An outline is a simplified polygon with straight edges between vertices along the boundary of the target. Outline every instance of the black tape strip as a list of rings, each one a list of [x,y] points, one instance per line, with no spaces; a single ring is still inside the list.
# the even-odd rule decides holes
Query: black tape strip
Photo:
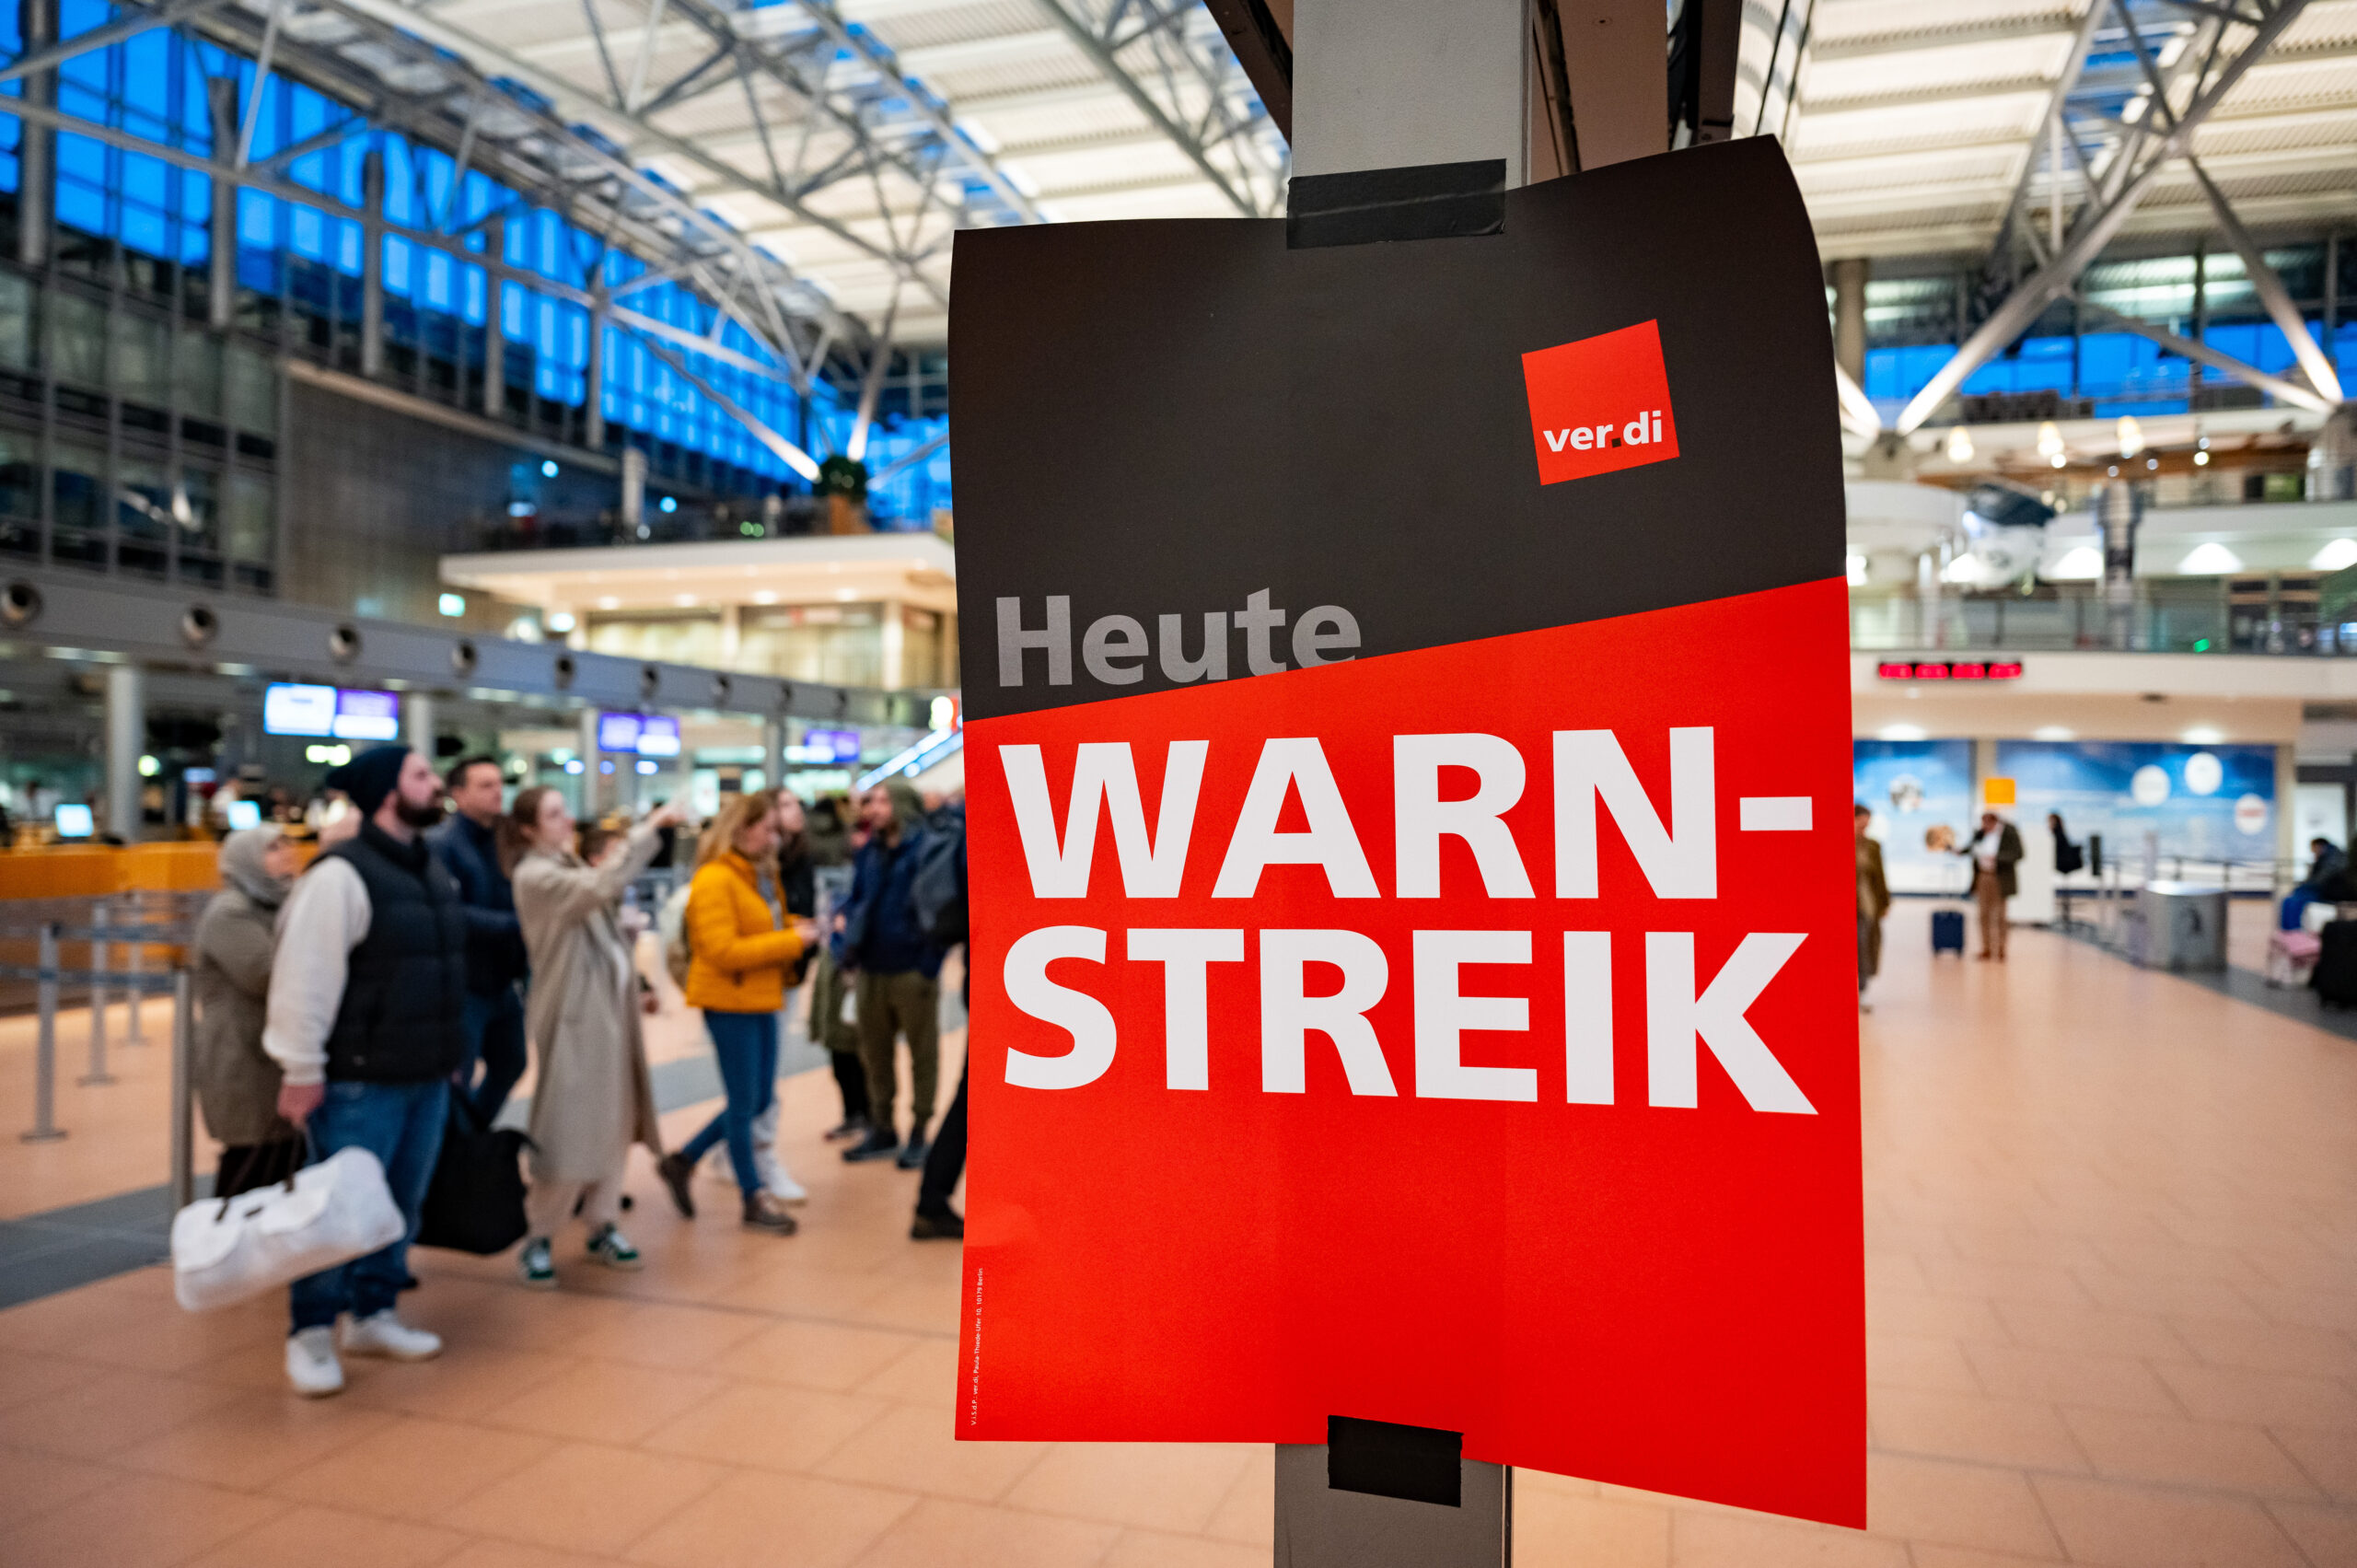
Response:
[[[1504,232],[1505,161],[1495,159],[1293,178],[1288,199],[1287,248],[1303,249],[1392,241],[1494,235]]]
[[[1329,1416],[1329,1488],[1454,1507],[1461,1507],[1460,1433],[1342,1416]]]

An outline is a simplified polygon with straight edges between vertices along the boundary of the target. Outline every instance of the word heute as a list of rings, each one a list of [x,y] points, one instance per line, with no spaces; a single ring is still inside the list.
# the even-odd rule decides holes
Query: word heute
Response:
[[[1080,744],[1065,821],[1059,835],[1039,745],[998,747],[1034,898],[1087,899],[1100,821],[1109,821],[1128,900],[1178,898],[1191,846],[1209,741],[1169,743],[1156,824],[1149,833],[1130,743]],[[1719,896],[1713,729],[1671,728],[1669,821],[1665,825],[1610,729],[1553,732],[1554,897],[1563,900],[1597,898],[1597,803],[1608,813],[1658,899],[1708,900]],[[1798,934],[1749,933],[1709,984],[1697,991],[1692,933],[1644,934],[1647,1104],[1685,1109],[1698,1105],[1698,1042],[1707,1045],[1753,1110],[1813,1114],[1815,1109],[1745,1016],[1804,940]],[[1442,838],[1457,838],[1470,850],[1489,900],[1535,900],[1528,866],[1503,816],[1523,797],[1527,768],[1519,749],[1499,736],[1460,734],[1394,736],[1394,898],[1438,899]],[[1329,1040],[1354,1096],[1399,1094],[1367,1015],[1390,985],[1389,958],[1373,937],[1346,928],[1258,930],[1261,1090],[1304,1093],[1308,1034]],[[1318,865],[1336,900],[1380,899],[1376,878],[1318,739],[1266,739],[1212,888],[1213,899],[1253,900],[1266,866]],[[1532,931],[1437,929],[1411,933],[1415,1097],[1536,1101],[1536,1069],[1467,1064],[1459,1049],[1465,1031],[1528,1031],[1528,998],[1463,994],[1463,965],[1532,965],[1538,947]],[[1070,958],[1103,965],[1114,948],[1107,929],[1056,923],[1024,933],[1007,949],[1004,990],[1016,1009],[1071,1035],[1071,1049],[1058,1057],[1009,1050],[1005,1081],[1042,1091],[1080,1088],[1100,1078],[1117,1057],[1119,1028],[1102,1001],[1049,979],[1049,965]],[[1241,923],[1225,928],[1132,927],[1121,935],[1124,957],[1163,965],[1167,1088],[1209,1089],[1208,966],[1246,961],[1248,933]],[[1614,1104],[1610,932],[1561,932],[1568,1101]],[[1440,799],[1443,767],[1470,768],[1480,782],[1469,798]],[[1339,969],[1342,984],[1330,994],[1307,995],[1304,970],[1311,962]],[[1306,831],[1278,831],[1288,796],[1301,801]]]

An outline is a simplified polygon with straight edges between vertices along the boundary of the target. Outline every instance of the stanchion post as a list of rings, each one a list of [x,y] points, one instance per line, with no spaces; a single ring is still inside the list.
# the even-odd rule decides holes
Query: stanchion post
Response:
[[[127,1046],[144,1045],[142,1016],[145,990],[143,982],[145,912],[140,894],[133,893],[129,900],[133,936],[124,946],[126,970],[130,978],[127,985],[128,998],[125,1040]]]
[[[107,1016],[109,993],[105,979],[110,946],[105,939],[109,929],[107,903],[101,899],[94,909],[89,952],[88,1063],[87,1072],[77,1082],[83,1086],[105,1086],[114,1082],[107,1065]]]
[[[194,1201],[192,1103],[192,1031],[190,971],[183,964],[173,970],[173,1007],[170,1040],[171,1058],[170,1129],[172,1188],[175,1212]]]
[[[38,984],[39,1018],[37,1042],[34,1127],[19,1135],[24,1142],[48,1142],[64,1138],[67,1134],[54,1124],[55,1059],[59,954],[58,931],[55,922],[43,922],[40,934]]]

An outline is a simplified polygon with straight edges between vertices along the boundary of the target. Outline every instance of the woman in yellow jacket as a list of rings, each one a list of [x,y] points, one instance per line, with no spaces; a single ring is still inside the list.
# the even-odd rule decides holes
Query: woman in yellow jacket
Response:
[[[789,1236],[798,1227],[782,1203],[766,1190],[755,1167],[751,1128],[773,1099],[778,1059],[778,1015],[784,1004],[786,974],[815,937],[815,928],[797,919],[785,927],[761,889],[760,870],[766,865],[776,887],[774,857],[780,836],[776,795],[761,790],[731,799],[701,836],[684,922],[691,956],[684,996],[689,1005],[702,1008],[726,1090],[726,1108],[699,1133],[660,1163],[658,1170],[683,1215],[694,1216],[690,1179],[696,1163],[724,1137],[743,1197],[743,1223],[747,1227]]]

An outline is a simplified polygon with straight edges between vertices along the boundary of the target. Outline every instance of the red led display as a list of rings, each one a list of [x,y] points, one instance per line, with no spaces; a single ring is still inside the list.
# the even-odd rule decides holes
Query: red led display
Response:
[[[1897,660],[1877,662],[1878,679],[1892,680],[2009,680],[2021,678],[2023,667],[2019,661],[1942,660],[1923,661]]]

